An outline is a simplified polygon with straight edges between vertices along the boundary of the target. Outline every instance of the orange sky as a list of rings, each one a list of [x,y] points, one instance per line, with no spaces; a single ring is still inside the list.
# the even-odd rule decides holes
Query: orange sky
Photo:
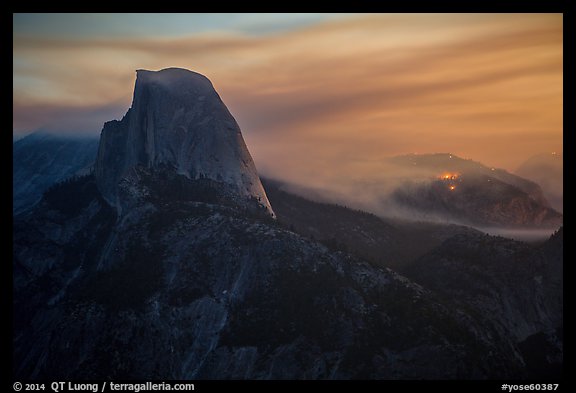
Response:
[[[104,121],[121,117],[130,105],[136,69],[187,68],[207,75],[240,125],[259,172],[293,181],[330,181],[340,176],[369,178],[379,171],[382,158],[393,154],[448,152],[512,171],[528,157],[543,152],[562,151],[562,14],[376,14],[327,18],[281,30],[250,33],[238,29],[216,28],[190,33],[110,36],[97,31],[82,35],[35,34],[22,29],[14,33],[14,134],[43,127],[73,132],[99,132]]]

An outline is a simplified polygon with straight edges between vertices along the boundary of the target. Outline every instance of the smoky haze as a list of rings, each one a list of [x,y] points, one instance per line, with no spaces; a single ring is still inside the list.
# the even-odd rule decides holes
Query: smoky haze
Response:
[[[279,178],[285,182],[281,189],[316,201],[334,203],[352,208],[370,212],[382,217],[405,220],[428,221],[443,223],[453,223],[472,226],[485,232],[523,240],[534,240],[549,236],[561,223],[561,215],[549,209],[538,186],[532,182],[516,177],[504,169],[487,166],[470,159],[462,159],[449,153],[418,155],[413,154],[387,158],[377,161],[344,160],[337,166],[319,166],[311,168],[305,180],[295,172],[292,178]],[[524,203],[526,207],[508,212],[509,218],[499,218],[500,204],[513,206]],[[544,223],[537,217],[547,214],[556,217]],[[421,206],[402,203],[407,198],[421,204]],[[453,209],[444,205],[452,200],[455,204]],[[362,178],[355,177],[355,173],[363,173]],[[523,209],[535,209],[534,212],[524,212]],[[463,214],[460,219],[454,212]],[[513,229],[514,225],[526,228]],[[478,215],[473,211],[479,209]]]
[[[563,212],[563,155],[557,151],[552,153],[540,154],[530,158],[521,165],[515,172],[518,175],[531,180],[539,184],[542,188],[546,197],[554,208],[560,212]]]
[[[136,70],[179,67],[202,73],[209,78],[239,124],[254,159],[263,172],[280,177],[292,177],[281,168],[293,161],[303,162],[302,178],[313,168],[337,164],[342,160],[369,167],[384,157],[412,152],[424,153],[449,152],[510,170],[517,168],[528,156],[562,150],[562,14],[376,14],[372,15],[354,15],[297,26],[270,34],[218,29],[174,35],[166,34],[141,34],[142,25],[127,17],[123,28],[129,30],[132,22],[140,33],[111,35],[102,28],[82,35],[34,33],[38,20],[30,25],[19,25],[25,17],[15,17],[14,50],[13,133],[26,133],[39,128],[98,135],[105,121],[120,118],[130,105]],[[78,16],[46,16],[48,26],[83,26]],[[191,27],[201,16],[178,16],[178,24],[189,17]],[[158,15],[157,20],[167,26],[174,17]],[[266,22],[266,16],[251,15],[251,19]],[[356,171],[354,178],[362,178],[363,174]]]
[[[207,75],[237,121],[260,174],[286,182],[295,190],[380,214],[400,214],[400,207],[390,205],[389,195],[408,181],[430,181],[439,173],[390,164],[389,157],[409,153],[430,154],[446,152],[514,173],[531,156],[563,151],[563,14],[373,14],[305,17],[305,24],[301,16],[275,16],[272,24],[266,15],[237,15],[248,24],[241,28],[216,23],[215,15],[141,15],[105,17],[73,15],[18,15],[14,16],[13,55],[13,133],[20,135],[37,129],[50,130],[71,135],[99,135],[104,122],[122,117],[130,105],[136,70],[181,67]],[[545,169],[527,169],[521,175],[540,183],[553,206],[561,212],[562,192],[558,182],[547,182],[551,177]],[[262,27],[281,24],[285,28],[269,31]],[[113,19],[120,31],[110,27]]]

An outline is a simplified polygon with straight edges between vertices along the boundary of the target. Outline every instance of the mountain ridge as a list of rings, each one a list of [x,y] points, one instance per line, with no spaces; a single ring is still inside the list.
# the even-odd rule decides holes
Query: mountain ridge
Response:
[[[22,378],[58,377],[80,379],[111,378],[230,379],[406,379],[523,377],[522,365],[515,360],[515,349],[496,337],[494,342],[479,334],[470,315],[446,307],[424,288],[390,270],[373,266],[350,254],[331,251],[316,242],[279,227],[275,219],[247,215],[235,208],[205,202],[156,200],[149,191],[135,201],[121,220],[98,194],[92,175],[57,187],[68,187],[59,194],[77,194],[83,202],[76,211],[54,199],[44,199],[33,214],[17,221],[15,253],[15,375]]]
[[[12,151],[13,175],[13,214],[19,214],[28,210],[41,200],[43,194],[49,187],[58,182],[83,172],[88,172],[92,169],[98,147],[98,138],[94,137],[61,135],[40,131],[36,131],[14,142]]]
[[[279,217],[275,217],[237,124],[207,79],[185,70],[171,69],[158,72],[138,71],[133,104],[122,120],[107,122],[102,132],[95,171],[53,185],[27,214],[14,216],[13,225],[13,376],[18,379],[394,379],[526,379],[555,375],[562,364],[562,267],[563,229],[536,248],[524,243],[488,236],[465,227],[429,225],[414,237],[415,224],[387,221],[366,213],[308,202],[269,188],[278,202]],[[386,252],[402,239],[409,252]],[[385,266],[391,255],[402,274]],[[364,255],[359,251],[365,243],[375,245]],[[547,374],[532,373],[543,364]],[[314,239],[317,234],[325,235],[323,245]],[[453,175],[438,181],[455,181]]]
[[[404,155],[391,158],[390,162],[401,168],[417,168],[419,175],[412,179],[408,178],[382,202],[390,209],[397,209],[407,215],[412,215],[424,219],[449,220],[455,223],[477,227],[487,227],[491,226],[525,228],[559,228],[562,224],[562,215],[550,207],[540,186],[534,182],[494,167],[488,167],[478,162],[461,158],[449,153],[419,155]]]

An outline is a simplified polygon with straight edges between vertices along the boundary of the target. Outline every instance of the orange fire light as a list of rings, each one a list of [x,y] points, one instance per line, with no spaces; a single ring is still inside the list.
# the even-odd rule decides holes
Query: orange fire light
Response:
[[[455,190],[456,186],[452,185],[451,184],[449,188],[451,191]]]
[[[458,178],[458,173],[443,173],[439,178],[443,180],[454,180]]]

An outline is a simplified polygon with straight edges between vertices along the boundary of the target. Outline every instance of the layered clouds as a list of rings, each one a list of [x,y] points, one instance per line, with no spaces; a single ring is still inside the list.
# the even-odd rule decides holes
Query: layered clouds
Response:
[[[129,107],[136,69],[187,68],[207,75],[238,121],[260,172],[304,185],[340,182],[351,184],[357,179],[378,181],[383,168],[382,157],[409,152],[450,152],[495,166],[513,168],[530,156],[545,151],[562,151],[562,16],[557,14],[380,14],[376,15],[294,16],[261,16],[222,16],[197,27],[202,15],[156,15],[158,23],[145,30],[134,15],[126,19],[139,27],[130,30],[128,25],[116,33],[76,27],[80,33],[36,34],[15,15],[14,56],[14,133],[19,133],[42,127],[61,131],[98,133],[104,121],[120,117]]]

